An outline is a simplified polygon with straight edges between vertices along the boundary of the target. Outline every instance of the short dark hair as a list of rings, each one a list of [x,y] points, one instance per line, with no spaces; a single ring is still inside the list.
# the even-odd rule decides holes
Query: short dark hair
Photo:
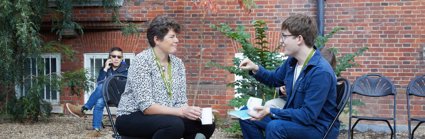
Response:
[[[147,30],[147,38],[149,43],[151,47],[155,47],[156,44],[155,43],[154,38],[156,35],[159,40],[163,40],[166,34],[171,30],[172,30],[177,33],[181,32],[180,31],[180,26],[176,21],[169,17],[165,15],[161,15],[156,17],[151,21],[151,22]]]
[[[317,25],[315,20],[309,16],[301,14],[294,14],[296,15],[292,15],[285,20],[282,24],[281,29],[283,30],[287,30],[293,35],[297,35],[295,36],[301,35],[303,38],[305,43],[308,47],[312,47],[314,46],[314,42],[317,35]]]
[[[112,47],[109,52],[110,53],[114,51],[116,51],[123,52],[121,48],[117,47]]]
[[[323,58],[325,58],[329,63],[333,69],[334,71],[336,68],[337,63],[335,54],[332,50],[331,52],[331,49],[324,47],[326,48],[322,48],[320,51],[321,54]]]

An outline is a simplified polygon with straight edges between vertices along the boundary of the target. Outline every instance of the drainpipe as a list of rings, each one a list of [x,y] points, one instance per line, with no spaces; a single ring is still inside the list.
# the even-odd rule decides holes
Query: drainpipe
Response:
[[[318,30],[318,35],[319,35],[323,36],[324,34],[324,1],[326,0],[317,0],[317,14]],[[322,46],[321,48],[323,48]]]

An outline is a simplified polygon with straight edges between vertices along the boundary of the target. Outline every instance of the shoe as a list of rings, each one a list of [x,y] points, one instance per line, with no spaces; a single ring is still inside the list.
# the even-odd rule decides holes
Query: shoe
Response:
[[[92,131],[86,134],[88,135],[85,136],[90,137],[100,137],[103,135],[99,132],[101,131],[96,130],[94,131]]]
[[[85,115],[83,111],[83,108],[79,106],[68,103],[66,103],[66,106],[69,112],[73,115],[77,117],[81,118]]]
[[[195,137],[195,139],[206,139],[205,135],[204,135],[201,133],[197,133]]]

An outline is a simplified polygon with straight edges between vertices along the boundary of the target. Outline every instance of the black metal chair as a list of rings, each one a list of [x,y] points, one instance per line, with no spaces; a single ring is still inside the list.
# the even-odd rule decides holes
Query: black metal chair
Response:
[[[353,132],[355,127],[358,123],[358,122],[362,120],[373,121],[381,121],[386,122],[391,131],[391,139],[394,137],[396,139],[396,104],[396,90],[394,84],[387,78],[386,77],[379,74],[367,74],[362,76],[355,81],[352,86],[352,92],[351,90],[349,109],[350,110],[349,115],[349,131],[351,131],[351,138],[353,138]],[[393,117],[382,117],[360,116],[353,116],[352,113],[352,98],[353,94],[356,94],[369,97],[382,97],[392,95],[394,104],[393,105]],[[356,118],[357,119],[352,128],[351,126],[351,122],[352,118]],[[393,122],[393,128],[391,125],[389,121],[392,120]]]
[[[124,92],[127,79],[126,75],[116,74],[107,78],[104,83],[103,90],[103,97],[105,102],[106,108],[110,122],[111,123],[114,134],[112,136],[117,139],[134,139],[135,137],[120,136],[117,131],[115,125],[110,108],[111,107],[117,107],[121,98],[121,94]]]
[[[412,139],[414,138],[414,133],[419,126],[423,123],[425,122],[425,117],[417,118],[419,117],[412,117],[410,111],[410,96],[412,95],[418,97],[425,97],[425,75],[421,75],[423,76],[418,76],[412,80],[410,82],[407,87],[406,92],[407,104],[408,122],[408,124],[409,138]],[[413,132],[411,132],[411,123],[412,121],[419,122],[415,127],[413,130]]]
[[[341,77],[337,79],[337,108],[338,112],[336,116],[330,125],[329,125],[327,130],[325,134],[322,139],[326,139],[333,126],[335,122],[336,121],[338,120],[340,115],[343,111],[350,95],[350,89],[351,89],[349,81],[346,79]]]

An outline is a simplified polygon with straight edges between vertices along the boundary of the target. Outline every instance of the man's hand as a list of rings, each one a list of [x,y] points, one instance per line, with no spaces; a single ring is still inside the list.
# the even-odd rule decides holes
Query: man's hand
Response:
[[[253,111],[249,110],[248,113],[249,115],[253,117],[253,118],[250,119],[253,120],[260,120],[264,118],[266,116],[270,114],[270,107],[266,106],[257,106],[256,108],[255,106]]]
[[[200,119],[202,110],[201,109],[200,107],[190,106],[183,106],[185,107],[181,107],[181,117],[182,117],[192,120],[196,120]]]
[[[256,73],[259,69],[258,65],[257,65],[250,60],[251,59],[245,58],[247,59],[242,60],[239,66],[240,69],[245,70],[250,70],[254,73]]]
[[[280,88],[279,86],[279,89],[282,95],[285,96],[287,95],[286,92],[285,86],[281,86]]]
[[[111,61],[113,60],[110,59],[106,60],[105,65],[103,70],[106,72],[107,72],[107,71],[111,66],[109,65],[113,62]]]

